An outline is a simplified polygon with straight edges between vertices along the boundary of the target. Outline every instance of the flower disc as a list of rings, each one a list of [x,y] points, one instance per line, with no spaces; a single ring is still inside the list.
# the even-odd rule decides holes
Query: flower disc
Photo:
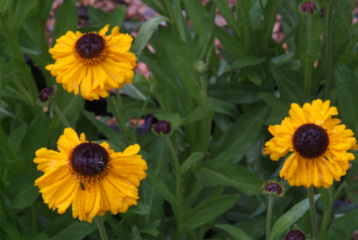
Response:
[[[293,136],[293,145],[295,150],[302,156],[306,158],[315,158],[321,156],[326,150],[328,146],[329,140],[327,133],[323,128],[317,125],[313,124],[304,124],[298,128],[295,132]]]
[[[105,42],[103,38],[99,35],[95,33],[87,33],[89,34],[85,34],[77,40],[75,46],[77,54],[78,53],[80,57],[88,59],[96,58],[100,58],[101,54],[105,47]]]
[[[81,143],[73,149],[70,159],[72,167],[77,173],[86,176],[94,176],[102,172],[103,172],[109,161],[109,157],[107,151],[101,146],[95,143]]]

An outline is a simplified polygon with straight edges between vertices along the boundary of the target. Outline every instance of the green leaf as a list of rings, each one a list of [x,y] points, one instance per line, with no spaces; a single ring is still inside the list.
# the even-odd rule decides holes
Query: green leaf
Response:
[[[39,195],[39,190],[34,184],[34,177],[30,175],[24,175],[14,180],[11,184],[9,188],[12,192],[10,194],[15,196],[13,197],[11,201],[11,208],[14,209],[20,209],[25,208],[29,206],[36,200]]]
[[[152,172],[149,170],[147,170],[147,176],[148,178],[155,187],[160,194],[169,202],[172,204],[176,203],[175,202],[175,198],[174,195],[169,189],[163,181]]]
[[[23,139],[26,133],[27,125],[25,124],[23,124],[21,125],[15,129],[13,129],[10,133],[9,140],[8,138],[9,147],[10,147],[13,154],[16,155],[16,153],[18,153],[20,147]]]
[[[42,53],[41,48],[37,45],[27,40],[20,38],[19,41],[21,51],[24,53],[32,55],[38,55]]]
[[[245,55],[244,48],[239,40],[230,34],[226,29],[216,26],[214,29],[214,33],[215,37],[217,37],[227,51],[228,51],[236,57],[239,58],[243,58]]]
[[[272,229],[270,236],[270,240],[275,240],[279,238],[287,229],[305,214],[305,213],[309,208],[310,207],[308,199],[305,199],[294,206],[277,220],[273,226]],[[317,194],[314,197],[315,202],[320,196],[321,195]]]
[[[343,216],[339,218],[334,220],[330,226],[330,227],[324,237],[325,240],[347,239],[351,239],[352,235],[353,235],[357,228],[358,216],[358,209],[356,209],[352,211],[347,213]]]
[[[215,227],[219,228],[225,231],[232,237],[236,240],[252,240],[252,238],[245,233],[245,232],[238,228],[231,225],[223,224],[218,224],[220,225],[215,225]]]
[[[264,122],[268,114],[269,110],[267,106],[255,108],[249,111],[244,114],[220,136],[219,140],[215,143],[215,147],[213,148],[211,153],[210,158],[214,158],[215,162],[236,162],[240,161],[255,141],[261,131]]]
[[[233,206],[237,201],[239,197],[238,195],[226,195],[212,198],[200,204],[191,210],[191,211],[184,215],[184,220],[182,228],[183,228],[183,232],[187,232],[192,230],[214,220],[217,217],[223,214]]]
[[[28,128],[25,136],[23,142],[24,142],[24,149],[23,147],[25,155],[29,158],[27,159],[32,161],[32,160],[35,155],[35,151],[47,145],[48,135],[49,137],[50,122],[46,114],[42,113],[41,113],[32,121]]]
[[[80,112],[93,124],[93,125],[97,127],[99,131],[103,134],[110,140],[119,147],[122,148],[124,147],[124,143],[120,136],[115,130],[108,126],[104,123],[99,121],[95,118],[94,114],[84,110]]]
[[[127,10],[125,6],[123,4],[122,6],[116,9],[108,15],[104,22],[105,24],[109,24],[110,26],[109,30],[110,32],[112,28],[116,26],[120,27],[122,24],[126,16]]]
[[[339,112],[342,115],[342,119],[347,126],[349,128],[353,130],[353,132],[358,132],[358,105],[357,107],[358,97],[357,93],[358,91],[358,78],[351,72],[349,68],[342,64],[340,64],[335,68],[334,75],[336,84],[338,100]]]
[[[76,31],[78,22],[78,16],[77,9],[73,1],[69,0],[63,0],[65,1],[61,4],[56,13],[56,19],[52,36],[53,40],[53,46],[56,42],[56,39],[63,35],[68,31]]]
[[[76,240],[81,240],[91,233],[96,230],[96,225],[93,221],[91,224],[87,222],[74,222],[62,230],[54,236],[49,239],[52,240],[69,240],[67,239]]]
[[[28,14],[32,7],[33,9],[35,1],[36,0],[18,0],[17,2],[13,1],[14,6],[15,8],[14,15],[13,19],[15,22],[10,23],[13,29],[18,29],[25,18]]]
[[[194,152],[186,159],[180,167],[180,170],[181,174],[182,174],[188,170],[198,162],[198,161],[203,160],[203,159],[205,155],[203,152]]]
[[[247,76],[250,81],[256,85],[260,86],[262,83],[262,81],[260,75],[256,72],[252,72],[254,73],[248,73]]]
[[[212,112],[220,113],[231,116],[238,116],[239,114],[239,112],[236,105],[234,103],[227,101],[225,101],[210,97],[208,97],[208,102],[210,110],[214,111]]]
[[[270,64],[270,69],[272,73],[273,78],[276,80],[282,99],[286,102],[292,102],[300,104],[305,102],[306,98],[304,94],[303,93],[302,88],[290,79],[284,76],[280,70],[271,63]]]
[[[178,127],[179,127],[184,126],[188,124],[199,120],[204,119],[210,116],[212,113],[209,109],[201,107],[196,107],[191,113],[181,120]],[[172,125],[174,126],[172,127],[177,127],[177,126]]]
[[[140,232],[136,226],[133,226],[132,229],[132,240],[142,240],[141,235],[140,237]]]
[[[155,16],[150,19],[143,24],[140,29],[137,36],[134,41],[131,51],[136,55],[136,56],[138,60],[143,50],[146,46],[148,43],[153,33],[157,27],[160,23],[169,21],[168,17],[162,16]]]
[[[251,103],[259,100],[258,93],[263,90],[249,82],[231,82],[221,81],[213,84],[208,85],[208,93],[209,97],[215,98],[221,100],[239,104],[247,103]]]
[[[230,186],[238,189],[243,192],[247,195],[251,196],[260,193],[263,182],[257,175],[241,165],[227,162],[226,164],[220,163],[211,163],[205,164],[195,171],[195,175],[198,180],[205,186],[209,187],[220,186]]]
[[[240,68],[251,66],[255,66],[260,64],[266,60],[267,58],[268,57],[264,57],[260,58],[256,56],[249,56],[247,57],[238,59],[237,61],[230,64],[230,67],[231,69]]]
[[[194,68],[194,64],[197,59],[194,53],[190,47],[182,41],[177,33],[166,28],[160,28],[160,36],[163,38],[162,43],[165,50],[167,54],[166,61],[170,61],[174,70],[176,75],[180,77],[180,80],[192,98],[201,101],[202,97],[200,90],[199,83],[200,82],[199,75],[195,72]],[[173,82],[177,80],[172,79]]]

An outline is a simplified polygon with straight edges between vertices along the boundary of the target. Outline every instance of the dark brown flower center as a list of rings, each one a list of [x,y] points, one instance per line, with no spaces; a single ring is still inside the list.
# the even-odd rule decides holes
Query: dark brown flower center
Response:
[[[70,159],[73,170],[77,173],[83,176],[89,177],[97,175],[104,171],[107,165],[109,160],[109,156],[107,151],[103,147],[98,144],[94,143],[81,143],[73,149]]]
[[[79,55],[81,57],[85,59],[100,58],[101,54],[105,47],[105,42],[102,36],[99,35],[95,33],[89,33],[85,34],[77,40],[76,45],[75,44],[76,51]]]
[[[327,149],[329,142],[329,138],[327,133],[325,129],[318,125],[308,123],[310,124],[305,124],[299,127],[295,132],[293,136],[293,144],[294,148],[302,157],[310,159],[311,158],[315,158],[321,156]]]

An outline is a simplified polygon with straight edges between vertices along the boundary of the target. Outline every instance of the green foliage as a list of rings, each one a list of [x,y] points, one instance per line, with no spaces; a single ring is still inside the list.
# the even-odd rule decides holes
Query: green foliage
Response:
[[[87,7],[90,25],[78,29],[79,19],[75,0],[64,0],[57,10],[52,36],[52,45],[68,31],[90,32],[99,30],[109,23],[111,29],[117,25],[123,33],[133,32],[129,25],[140,26],[131,48],[138,61],[146,64],[150,69],[149,79],[137,73],[131,82],[119,90],[126,97],[110,96],[118,105],[113,112],[111,107],[100,109],[103,115],[94,114],[81,96],[68,93],[58,84],[54,102],[72,127],[79,133],[84,132],[89,141],[107,141],[114,151],[123,151],[129,143],[140,143],[141,154],[148,164],[147,177],[140,183],[138,204],[113,217],[109,211],[104,217],[109,239],[155,240],[174,239],[200,240],[205,239],[241,239],[245,240],[282,239],[290,229],[299,228],[312,237],[308,202],[305,189],[290,186],[282,179],[286,195],[274,201],[271,233],[265,237],[268,200],[261,192],[263,182],[279,177],[279,172],[285,159],[273,163],[263,152],[265,142],[272,138],[267,129],[269,125],[279,124],[287,116],[291,103],[303,104],[315,99],[330,100],[332,105],[337,107],[342,123],[356,134],[358,130],[358,47],[358,24],[352,24],[355,5],[347,0],[319,1],[320,7],[313,15],[303,14],[299,8],[303,1],[287,0],[238,0],[232,5],[222,0],[213,0],[204,5],[201,0],[143,0],[159,14],[144,23],[126,19],[127,9],[122,6],[109,13],[91,6]],[[44,67],[53,62],[44,30],[54,0],[1,0],[0,8],[0,239],[21,240],[101,239],[94,223],[80,222],[72,218],[70,207],[62,216],[50,209],[44,202],[34,182],[42,174],[33,162],[37,150],[41,148],[56,149],[56,144],[66,125],[51,104],[44,108],[38,105],[38,91],[44,86],[56,85],[56,81]],[[357,227],[357,159],[344,177],[329,189],[320,189],[315,197],[318,215],[318,225],[322,227],[319,239],[350,239]],[[158,136],[147,130],[157,120],[168,120],[173,128],[170,136]],[[273,29],[279,14],[283,36],[272,38]],[[108,113],[121,116],[116,119],[120,129],[109,125]],[[334,203],[341,199],[348,199],[351,203],[332,210]],[[31,70],[23,57],[25,53],[34,63]],[[226,21],[222,26],[217,24],[217,13]],[[93,103],[108,102],[108,98]],[[144,119],[146,130],[141,124]],[[133,124],[139,118],[142,122]]]

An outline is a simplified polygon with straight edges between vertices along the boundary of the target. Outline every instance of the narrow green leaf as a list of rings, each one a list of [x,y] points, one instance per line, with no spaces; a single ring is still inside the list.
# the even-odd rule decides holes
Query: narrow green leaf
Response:
[[[52,36],[53,38],[53,46],[56,42],[56,39],[63,35],[68,31],[75,31],[77,28],[78,20],[78,16],[77,9],[73,1],[69,0],[64,0],[64,1],[60,6],[57,11],[56,15],[56,19]]]
[[[121,139],[119,134],[114,130],[105,124],[97,120],[96,119],[93,113],[87,112],[89,111],[81,111],[81,112],[93,125],[97,127],[100,132],[102,133],[109,139],[114,143],[118,145],[116,146],[122,147],[124,146],[123,139]]]
[[[34,184],[34,177],[30,175],[25,175],[18,178],[12,182],[9,189],[11,190],[10,195],[14,195],[14,196],[11,201],[11,208],[14,209],[20,209],[25,208],[29,206],[36,200],[39,195],[39,190]]]
[[[282,98],[285,102],[288,102],[301,104],[305,102],[306,98],[301,87],[302,86],[299,86],[294,82],[292,80],[285,77],[280,70],[271,63],[270,65],[270,69],[273,77],[276,81]]]
[[[132,240],[142,240],[141,235],[140,237],[140,232],[136,226],[132,226]]]
[[[230,68],[232,69],[237,68],[241,68],[249,66],[254,66],[260,64],[266,60],[267,58],[268,57],[264,57],[260,58],[256,56],[249,56],[247,57],[238,59],[237,61],[230,64]]]
[[[96,230],[96,225],[93,220],[91,224],[87,222],[75,222],[71,224],[58,233],[54,236],[49,239],[51,240],[69,240],[67,239],[76,240],[81,240],[91,233]]]
[[[212,112],[220,113],[231,116],[238,116],[239,114],[238,108],[237,108],[236,104],[233,103],[228,101],[225,101],[210,97],[208,97],[208,102],[210,110],[214,111]]]
[[[178,127],[185,126],[185,125],[199,120],[204,119],[210,116],[212,113],[209,109],[201,107],[196,107],[189,115],[182,119]]]
[[[136,55],[136,56],[138,60],[140,56],[144,48],[145,48],[149,41],[153,33],[157,27],[160,23],[169,21],[168,17],[162,16],[155,16],[144,23],[140,29],[137,36],[134,41],[131,51]]]
[[[41,48],[37,45],[27,40],[20,38],[19,40],[20,48],[22,51],[24,53],[32,55],[38,55],[42,53]]]
[[[206,155],[202,152],[194,152],[184,161],[180,168],[180,170],[181,174],[182,174],[188,170],[198,162],[199,161],[204,159],[202,158]]]
[[[251,103],[259,100],[258,92],[263,91],[257,86],[249,82],[231,82],[221,81],[213,84],[208,85],[208,95],[213,98],[239,104],[247,103]]]
[[[205,186],[209,187],[220,186],[230,186],[238,189],[243,192],[247,195],[251,196],[260,193],[263,182],[256,174],[252,172],[248,169],[238,164],[230,163],[229,162],[224,164],[220,163],[213,163],[205,164],[195,171],[195,175],[198,180]]]
[[[245,232],[238,228],[231,225],[223,224],[218,224],[220,225],[215,225],[215,227],[219,228],[225,231],[232,237],[236,240],[254,240],[249,236],[245,233]]]
[[[305,213],[309,208],[310,207],[308,199],[305,199],[297,204],[288,211],[277,220],[273,226],[272,229],[270,236],[270,240],[275,240],[279,238],[287,229],[305,214]],[[315,202],[320,196],[321,195],[317,194],[314,197]]]
[[[358,94],[357,96],[358,88],[358,79],[351,70],[342,64],[339,64],[334,71],[334,76],[336,84],[337,90],[339,112],[342,116],[342,119],[347,126],[349,128],[353,130],[353,132],[358,132],[358,105],[357,107],[358,99]]]
[[[23,139],[26,133],[27,125],[25,124],[23,124],[18,127],[10,132],[10,135],[8,140],[9,146],[13,154],[15,155],[17,154],[19,150]]]
[[[27,157],[27,158],[32,160],[35,154],[35,151],[45,146],[46,146],[49,134],[50,125],[50,121],[46,115],[47,114],[41,113],[32,121],[28,128],[25,136],[23,142],[25,142],[24,148],[24,152]]]
[[[160,178],[155,175],[149,170],[147,170],[147,176],[148,178],[158,191],[166,200],[172,204],[176,203],[175,202],[175,198],[174,195]]]
[[[356,209],[352,211],[347,213],[343,216],[339,218],[334,220],[330,226],[330,227],[324,237],[325,240],[349,239],[351,239],[352,235],[353,235],[357,228],[358,216],[358,209]]]
[[[219,39],[219,40],[227,51],[228,51],[236,57],[239,58],[243,58],[245,55],[244,47],[242,46],[242,42],[241,42],[236,38],[229,33],[226,29],[216,26],[214,29],[214,33],[215,37]]]
[[[214,220],[217,217],[223,214],[233,206],[237,201],[239,197],[238,195],[224,195],[226,196],[215,197],[208,200],[200,204],[193,209],[188,213],[186,215],[186,219],[183,223],[183,232],[188,232],[209,222]]]
[[[251,110],[244,114],[220,136],[219,140],[215,143],[215,147],[213,148],[211,153],[210,158],[212,158],[217,162],[239,162],[246,153],[255,141],[261,131],[264,122],[268,114],[269,110],[267,106],[262,107],[258,107]]]

